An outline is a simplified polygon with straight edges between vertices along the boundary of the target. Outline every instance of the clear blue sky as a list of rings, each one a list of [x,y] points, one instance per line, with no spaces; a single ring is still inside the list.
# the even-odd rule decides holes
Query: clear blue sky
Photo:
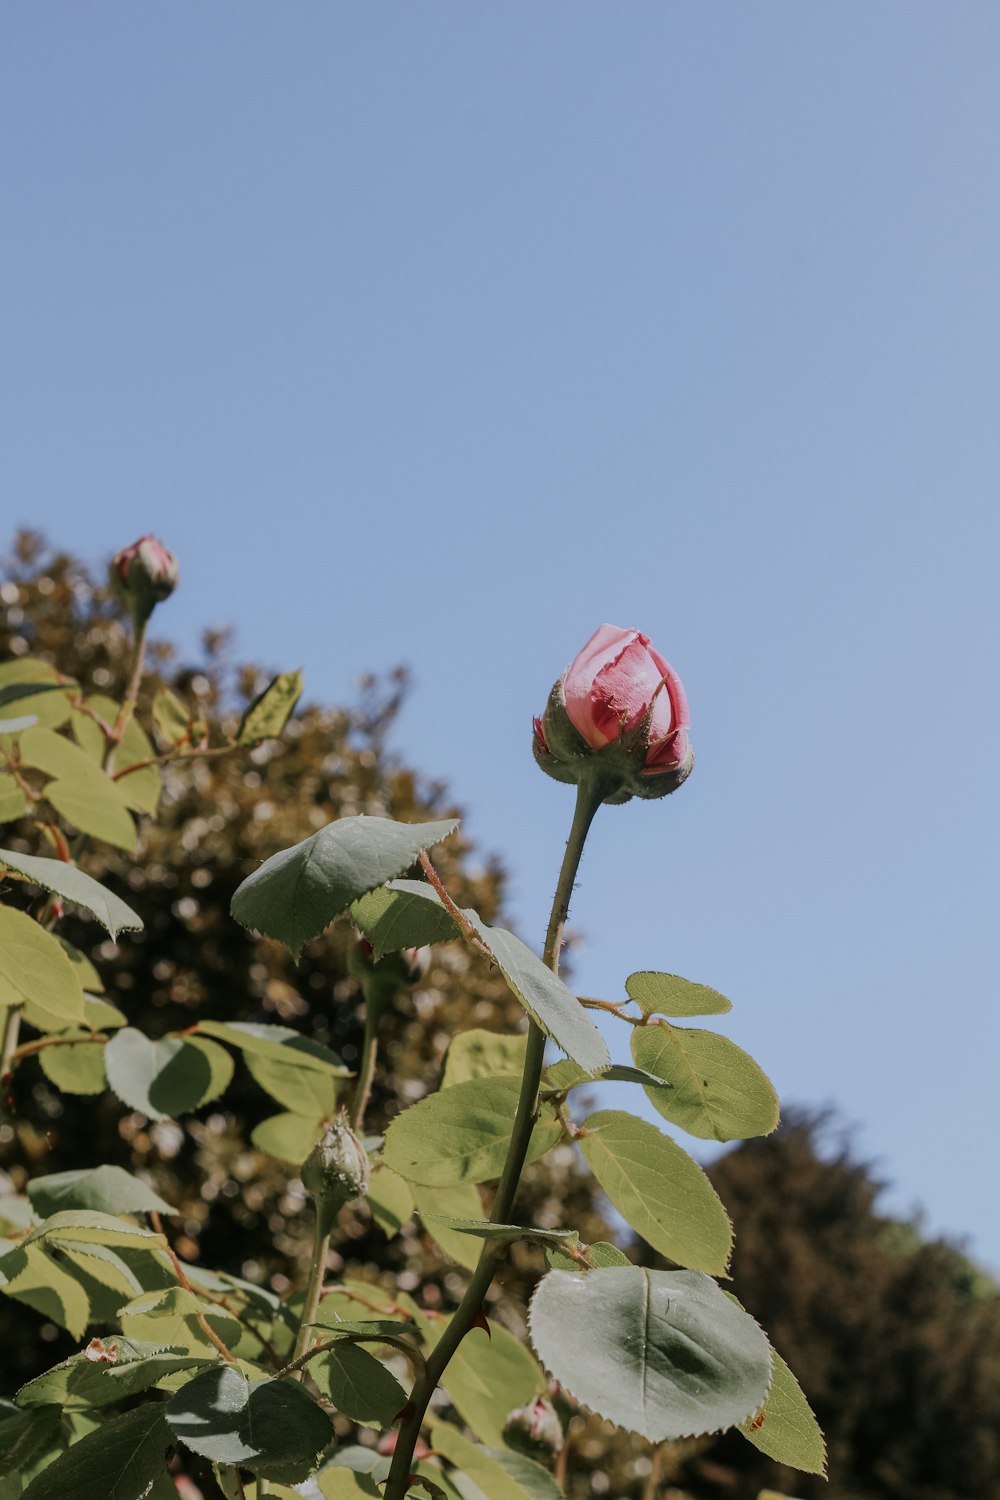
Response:
[[[150,528],[181,556],[184,586],[159,619],[193,651],[204,623],[234,623],[242,657],[305,669],[310,695],[343,700],[359,672],[409,662],[416,680],[397,745],[414,764],[449,779],[475,837],[512,869],[512,911],[525,936],[539,937],[572,794],[539,774],[529,755],[530,720],[557,674],[600,621],[643,628],[686,680],[698,768],[676,797],[603,813],[574,909],[579,987],[614,998],[632,968],[665,968],[722,988],[735,1002],[729,1033],[756,1054],[788,1101],[837,1102],[893,1187],[892,1206],[925,1205],[932,1228],[970,1236],[976,1254],[1000,1269],[1000,1211],[988,1163],[1000,1134],[996,922],[998,496],[1000,9],[990,0],[729,4],[575,0],[531,2],[117,4],[21,1],[0,15],[0,140],[3,214],[0,474],[5,531],[28,522],[94,561]]]

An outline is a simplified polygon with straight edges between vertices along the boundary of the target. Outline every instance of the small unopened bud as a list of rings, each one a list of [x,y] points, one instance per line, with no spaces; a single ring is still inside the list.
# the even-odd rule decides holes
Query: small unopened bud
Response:
[[[157,603],[166,599],[175,589],[179,580],[179,569],[176,557],[152,534],[148,534],[116,553],[110,565],[109,576],[112,589],[120,600],[128,607],[139,626],[145,623]]]
[[[346,1113],[341,1112],[315,1147],[301,1169],[301,1180],[314,1201],[321,1234],[328,1234],[345,1203],[367,1194],[370,1171],[370,1163],[362,1144],[349,1126]]]
[[[564,1438],[562,1426],[556,1411],[547,1399],[540,1397],[532,1402],[511,1412],[504,1423],[503,1436],[507,1445],[516,1451],[543,1462],[552,1461],[563,1448]]]

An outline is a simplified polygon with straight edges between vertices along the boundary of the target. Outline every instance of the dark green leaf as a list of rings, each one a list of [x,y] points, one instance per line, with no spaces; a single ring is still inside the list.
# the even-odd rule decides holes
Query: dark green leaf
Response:
[[[24,1493],[24,1500],[125,1500],[142,1500],[155,1480],[163,1471],[172,1440],[164,1419],[164,1408],[158,1404],[144,1404],[108,1422],[83,1438],[62,1454],[33,1480]]]
[[[45,1218],[62,1210],[91,1209],[114,1215],[154,1212],[169,1215],[175,1212],[161,1197],[145,1184],[118,1166],[105,1164],[93,1169],[76,1169],[29,1179],[27,1190],[31,1203],[40,1217]]]
[[[363,894],[406,872],[416,861],[421,853],[456,830],[457,819],[406,825],[384,818],[357,816],[334,822],[301,843],[271,857],[239,887],[232,900],[232,915],[243,925],[283,942],[297,958],[304,944],[319,933]]]
[[[60,1412],[55,1406],[49,1406],[41,1410],[27,1411],[5,1410],[0,1425],[0,1481],[24,1475],[49,1453],[59,1449]]]
[[[431,1233],[439,1226],[449,1228],[455,1232],[481,1239],[504,1242],[527,1241],[547,1242],[577,1246],[579,1242],[578,1231],[554,1229],[538,1229],[528,1226],[520,1226],[425,1213],[423,1217]]]
[[[520,1090],[519,1080],[511,1077],[497,1077],[460,1084],[437,1093],[408,1108],[390,1124],[382,1151],[387,1164],[408,1181],[434,1187],[460,1182],[482,1183],[500,1177],[506,1155]],[[535,1160],[560,1139],[562,1127],[544,1111],[533,1133],[527,1161]]]
[[[76,866],[59,860],[19,853],[0,848],[0,864],[25,876],[40,886],[82,906],[98,919],[114,939],[119,931],[142,929],[142,921],[127,904]]]
[[[302,692],[303,687],[302,672],[298,670],[277,675],[251,704],[242,717],[237,734],[236,743],[240,745],[252,745],[262,740],[280,736],[286,725]]]
[[[389,1369],[367,1351],[348,1341],[342,1342],[309,1361],[310,1374],[319,1389],[344,1416],[368,1426],[388,1428],[405,1405],[407,1398],[406,1392]]]
[[[640,971],[629,976],[625,982],[626,992],[640,1007],[644,1014],[661,1014],[674,1017],[721,1014],[729,1012],[732,1008],[731,1002],[717,991],[674,975],[649,971]]]
[[[770,1348],[758,1325],[707,1276],[691,1271],[663,1272],[631,1267],[581,1272],[551,1271],[543,1278],[533,1297],[530,1312],[530,1335],[543,1364],[571,1396],[601,1416],[656,1443],[714,1432],[740,1423],[764,1403],[771,1378]]]
[[[230,1365],[203,1372],[181,1388],[165,1406],[165,1417],[174,1436],[193,1451],[218,1463],[236,1464],[257,1473],[293,1483],[307,1475],[333,1436],[332,1424],[302,1384],[289,1380],[267,1379],[252,1383],[238,1370]]]
[[[105,1064],[110,1087],[124,1103],[155,1120],[163,1120],[191,1112],[223,1092],[232,1077],[233,1062],[223,1048],[197,1037],[169,1037],[153,1041],[134,1028],[128,1027],[116,1032],[105,1048]]]
[[[591,1076],[576,1064],[567,1059],[550,1066],[545,1071],[545,1086],[564,1092],[574,1088],[599,1082],[633,1082],[660,1089],[671,1086],[665,1081],[642,1069],[613,1064],[597,1075]]]
[[[732,1229],[724,1207],[702,1169],[685,1151],[651,1124],[621,1111],[601,1111],[587,1118],[578,1142],[591,1169],[613,1206],[649,1244],[676,1263],[717,1275],[726,1274],[732,1247]]]
[[[452,917],[441,904],[427,898],[430,889],[425,882],[398,880],[388,887],[383,886],[373,890],[355,902],[351,908],[351,916],[354,923],[372,945],[376,960],[405,948],[416,948],[458,938],[461,934]]]
[[[729,1039],[712,1032],[659,1022],[633,1029],[632,1048],[636,1063],[675,1085],[668,1090],[646,1088],[647,1097],[662,1116],[697,1137],[723,1142],[769,1134],[778,1125],[779,1103],[770,1081],[752,1058]]]

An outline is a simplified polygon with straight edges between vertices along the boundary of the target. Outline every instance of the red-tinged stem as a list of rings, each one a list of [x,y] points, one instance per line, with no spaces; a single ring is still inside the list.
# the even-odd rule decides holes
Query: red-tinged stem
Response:
[[[504,1248],[486,1241],[460,1305],[428,1357],[426,1373],[415,1382],[400,1429],[383,1500],[404,1500],[413,1463],[413,1454],[429,1401],[447,1366],[480,1313]],[[516,1113],[506,1158],[490,1217],[493,1223],[509,1222],[513,1204],[538,1112],[538,1099],[546,1039],[540,1028],[531,1021]],[[589,828],[607,789],[595,780],[578,784],[575,812],[554,895],[543,951],[543,960],[556,974],[571,897]]]

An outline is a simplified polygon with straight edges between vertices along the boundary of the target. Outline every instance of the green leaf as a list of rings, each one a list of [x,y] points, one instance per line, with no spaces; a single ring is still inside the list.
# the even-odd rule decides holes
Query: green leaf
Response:
[[[639,971],[629,976],[625,982],[626,993],[639,1005],[645,1015],[660,1014],[675,1017],[722,1014],[729,1012],[732,1008],[731,1002],[717,991],[674,975],[650,971]]]
[[[584,1248],[587,1260],[594,1268],[628,1266],[632,1263],[618,1247],[608,1242],[597,1241]],[[548,1268],[575,1271],[580,1269],[579,1259],[575,1259],[557,1246],[546,1245],[545,1250],[545,1258]]]
[[[352,921],[372,945],[376,960],[382,959],[386,954],[451,940],[462,935],[452,917],[441,904],[427,898],[430,889],[425,882],[398,880],[390,887],[383,886],[373,890],[353,903],[351,910]]]
[[[389,1428],[407,1402],[407,1394],[391,1371],[371,1354],[347,1340],[309,1361],[309,1373],[319,1389],[343,1415],[362,1424],[379,1428]]]
[[[42,1241],[65,1247],[92,1242],[108,1247],[117,1246],[132,1249],[158,1251],[164,1249],[165,1243],[162,1235],[113,1215],[92,1209],[58,1210],[33,1230],[22,1243],[26,1246]]]
[[[666,1081],[645,1070],[624,1065],[614,1064],[593,1077],[568,1059],[549,1066],[544,1072],[545,1086],[565,1093],[574,1088],[601,1082],[630,1082],[642,1084],[648,1088],[662,1089],[671,1086]]]
[[[82,1029],[74,1032],[64,1032],[65,1036],[79,1036],[79,1043],[46,1047],[38,1052],[38,1061],[45,1076],[62,1092],[79,1096],[98,1095],[105,1091],[107,1084],[104,1062],[104,1043],[93,1041],[92,1032]]]
[[[28,809],[28,802],[24,793],[11,775],[5,772],[0,772],[0,824],[13,822],[24,816]]]
[[[317,1319],[315,1326],[321,1329],[324,1342],[327,1338],[340,1336],[348,1340],[383,1343],[388,1339],[396,1339],[415,1336],[417,1332],[415,1323],[397,1318],[350,1320],[341,1319],[331,1311],[327,1317]]]
[[[84,991],[89,991],[93,994],[101,994],[104,986],[99,974],[89,958],[60,935],[56,934],[57,940],[66,955],[74,966]]]
[[[2,1482],[8,1479],[21,1480],[34,1469],[39,1462],[61,1447],[60,1439],[61,1413],[51,1406],[43,1410],[33,1411],[5,1411],[0,1422],[0,1496],[7,1493]],[[20,1494],[20,1484],[10,1494]]]
[[[637,1064],[673,1084],[670,1090],[646,1088],[647,1097],[662,1116],[699,1138],[727,1141],[769,1134],[778,1124],[779,1103],[772,1085],[757,1063],[732,1041],[713,1032],[693,1028],[673,1027],[664,1021],[633,1029],[632,1050]]]
[[[602,1417],[655,1443],[710,1433],[739,1424],[765,1401],[771,1376],[770,1347],[758,1325],[707,1276],[691,1271],[663,1272],[631,1267],[583,1272],[550,1271],[539,1284],[532,1299],[529,1321],[532,1341],[545,1367],[570,1395]]]
[[[424,1212],[423,1217],[432,1235],[439,1226],[463,1235],[474,1236],[480,1239],[510,1243],[521,1241],[532,1241],[579,1246],[579,1233],[573,1230],[545,1229],[491,1222],[480,1219],[466,1219]]]
[[[236,1317],[217,1305],[202,1300],[189,1290],[178,1286],[171,1286],[162,1290],[144,1293],[121,1308],[119,1318],[123,1333],[129,1340],[138,1343],[148,1342],[194,1354],[204,1354],[214,1361],[218,1356],[217,1349],[200,1324],[199,1318],[204,1318],[223,1341],[231,1348],[241,1336],[241,1325]]]
[[[106,1045],[105,1064],[109,1085],[123,1102],[154,1120],[164,1120],[191,1112],[223,1092],[232,1077],[233,1062],[223,1048],[197,1037],[167,1037],[154,1042],[135,1028],[127,1027],[118,1031]]]
[[[309,1068],[338,1077],[350,1077],[351,1073],[336,1054],[322,1044],[290,1028],[264,1023],[224,1023],[212,1021],[198,1022],[198,1031],[239,1048],[244,1054],[289,1063],[304,1069]]]
[[[66,1026],[83,1020],[83,992],[77,973],[56,939],[26,914],[7,906],[0,905],[0,977],[5,978],[19,998],[36,1003]]]
[[[610,1057],[603,1037],[578,999],[526,944],[505,929],[488,927],[473,909],[465,909],[463,916],[498,965],[511,991],[534,1021],[566,1054],[593,1075],[610,1066]],[[430,904],[439,904],[439,898],[431,886],[418,881],[396,882],[393,888],[412,898],[421,898]]]
[[[732,1229],[723,1205],[704,1172],[691,1157],[653,1125],[621,1111],[600,1111],[587,1118],[578,1142],[592,1172],[613,1206],[651,1246],[678,1264],[721,1276],[726,1273],[732,1248]]]
[[[7,709],[11,704],[27,698],[58,690],[60,685],[55,682],[34,682],[24,681],[0,686],[0,710]]]
[[[103,1340],[51,1368],[21,1387],[17,1394],[18,1405],[27,1408],[56,1404],[68,1408],[100,1407],[116,1403],[150,1388],[166,1377],[206,1363],[208,1356],[195,1356],[149,1343],[140,1343],[117,1337]]]
[[[524,1034],[497,1033],[477,1028],[454,1035],[447,1050],[441,1087],[446,1088],[464,1082],[501,1075],[520,1077],[523,1071],[527,1040]],[[566,1062],[565,1066],[577,1066]]]
[[[826,1475],[826,1447],[822,1431],[795,1377],[781,1356],[772,1349],[772,1383],[762,1409],[741,1424],[739,1430],[758,1449],[777,1462],[804,1472]]]
[[[297,958],[306,942],[320,933],[360,896],[407,871],[416,861],[421,853],[456,830],[457,819],[409,825],[362,814],[332,823],[296,846],[272,856],[236,890],[231,907],[232,914],[241,924],[283,942]]]
[[[171,1436],[164,1420],[163,1406],[147,1403],[111,1420],[83,1438],[58,1457],[31,1482],[24,1493],[24,1500],[109,1500],[143,1500],[156,1478],[165,1470],[167,1451],[171,1444]]]
[[[235,742],[242,746],[255,744],[264,739],[275,738],[281,735],[303,690],[302,672],[298,670],[277,675],[249,706],[241,719]]]
[[[28,1196],[36,1212],[43,1218],[63,1210],[79,1209],[94,1210],[114,1215],[155,1212],[172,1216],[176,1211],[148,1186],[118,1166],[106,1164],[92,1169],[76,1169],[29,1179],[27,1186]]]
[[[176,746],[188,740],[192,716],[185,705],[170,689],[162,688],[155,695],[152,706],[152,716],[154,724],[169,744]]]
[[[477,1187],[471,1182],[463,1182],[448,1186],[413,1186],[414,1207],[424,1221],[424,1227],[446,1255],[468,1270],[475,1270],[481,1249],[467,1235],[458,1233],[450,1221],[471,1223],[483,1221],[483,1207]]]
[[[68,1330],[74,1338],[81,1338],[90,1319],[90,1302],[86,1291],[64,1267],[50,1256],[45,1245],[37,1243],[29,1245],[23,1242],[0,1258],[0,1289],[4,1294],[31,1307],[47,1319]]]
[[[84,1019],[87,1026],[95,1030],[111,1030],[127,1025],[127,1018],[121,1010],[106,1001],[85,993],[84,998]]]
[[[137,811],[155,816],[162,790],[161,769],[155,765],[142,765],[139,769],[118,776],[114,783],[127,805]],[[111,771],[118,773],[155,758],[155,750],[147,734],[133,715],[127,722],[122,739],[115,752]],[[81,745],[102,768],[107,754],[107,740],[100,727],[93,719],[76,711],[72,720],[73,731]],[[88,707],[110,726],[117,721],[121,706],[108,697],[96,695],[86,699]]]
[[[60,682],[60,674],[48,663],[34,658],[20,658],[0,664],[0,689],[24,685],[32,687],[33,691],[16,698],[7,698],[8,703],[16,702],[18,716],[32,716],[42,726],[57,728],[69,719],[71,711],[70,699],[78,690],[72,679],[64,678]]]
[[[38,727],[27,730],[20,738],[20,754],[24,765],[40,770],[54,779],[45,786],[44,795],[53,808],[81,831],[131,852],[135,844],[135,829],[124,794],[80,746],[50,728]]]
[[[336,1109],[336,1087],[332,1073],[317,1071],[309,1058],[305,1066],[298,1062],[296,1055],[286,1049],[286,1057],[247,1052],[245,1058],[248,1069],[259,1085],[275,1100],[293,1113],[310,1117],[313,1121],[330,1117]]]
[[[409,1185],[379,1159],[373,1165],[367,1198],[373,1217],[388,1238],[393,1238],[410,1219],[414,1210],[414,1199]]]
[[[259,1150],[297,1167],[303,1163],[323,1133],[324,1128],[322,1120],[291,1112],[285,1112],[270,1117],[257,1124],[251,1132],[251,1142]]]
[[[143,925],[141,920],[127,904],[76,866],[59,860],[18,853],[0,847],[0,865],[26,876],[36,884],[82,906],[96,917],[115,940],[119,931],[141,929]]]
[[[431,1439],[433,1449],[475,1482],[487,1500],[537,1500],[561,1500],[562,1492],[551,1475],[540,1465],[527,1457],[508,1449],[483,1448],[469,1441],[448,1423],[438,1421],[432,1424]]]
[[[529,1349],[500,1323],[492,1321],[490,1338],[482,1330],[474,1329],[465,1337],[440,1380],[457,1412],[479,1440],[495,1448],[504,1447],[503,1428],[510,1411],[527,1403],[546,1390],[548,1381]],[[435,1331],[440,1334],[440,1325],[435,1325]]]
[[[389,1125],[382,1151],[387,1164],[409,1182],[430,1186],[444,1186],[459,1182],[483,1183],[499,1177],[504,1164],[520,1090],[520,1081],[509,1076],[462,1083],[437,1093],[408,1108]],[[534,1130],[526,1161],[536,1160],[561,1139],[561,1126],[544,1110]]]
[[[191,1450],[218,1463],[234,1464],[291,1483],[306,1477],[334,1435],[330,1418],[320,1409],[302,1384],[289,1380],[266,1379],[252,1383],[231,1364],[203,1372],[179,1390],[165,1407],[165,1418],[173,1434]]]

